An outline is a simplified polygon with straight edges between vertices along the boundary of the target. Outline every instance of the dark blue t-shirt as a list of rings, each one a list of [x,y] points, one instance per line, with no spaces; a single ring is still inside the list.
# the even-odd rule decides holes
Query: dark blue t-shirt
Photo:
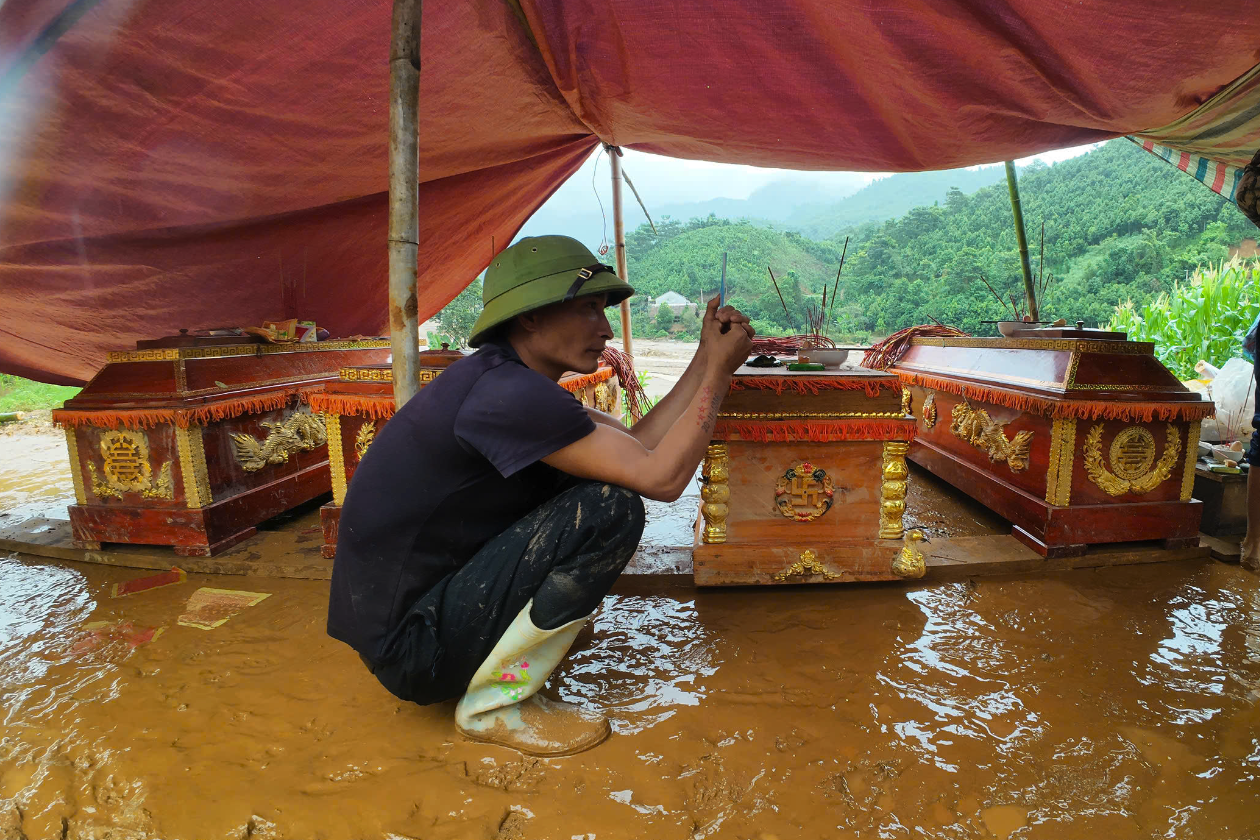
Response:
[[[572,484],[573,478],[543,463],[541,459],[593,432],[596,427],[581,404],[555,382],[524,365],[509,344],[486,344],[477,353],[455,362],[407,403],[378,434],[354,472],[342,509],[330,594],[328,632],[376,663],[391,660],[385,642],[414,602],[468,560],[491,539]]]

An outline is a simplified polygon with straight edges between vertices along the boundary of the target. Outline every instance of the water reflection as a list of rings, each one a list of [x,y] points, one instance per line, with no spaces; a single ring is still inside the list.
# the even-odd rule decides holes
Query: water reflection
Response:
[[[579,700],[607,710],[615,731],[625,734],[638,733],[674,716],[678,707],[695,706],[708,695],[702,681],[717,672],[712,636],[698,620],[694,602],[658,596],[647,597],[616,595],[607,597],[592,623],[594,639],[580,637],[573,654],[552,679],[564,699]]]
[[[997,631],[972,605],[977,600],[972,585],[952,584],[909,592],[906,597],[923,612],[926,622],[921,633],[895,652],[877,678],[899,702],[888,710],[896,720],[890,724],[904,740],[913,742],[939,768],[953,772],[960,766],[946,758],[958,737],[991,744],[998,753],[1007,753],[1043,732],[1039,716],[1028,708],[1012,684],[1024,675],[1028,651],[1021,649],[1017,640]]]

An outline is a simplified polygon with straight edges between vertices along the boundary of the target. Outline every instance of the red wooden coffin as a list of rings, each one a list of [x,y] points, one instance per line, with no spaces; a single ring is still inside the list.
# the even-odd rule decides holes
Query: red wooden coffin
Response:
[[[1011,338],[917,338],[893,369],[910,389],[919,427],[910,458],[1011,521],[1014,535],[1044,556],[1080,555],[1091,544],[1161,539],[1171,546],[1196,542],[1202,505],[1191,498],[1200,422],[1215,406],[1184,387],[1153,355],[1153,343],[1126,341],[1123,333],[1069,330],[1030,330]]]
[[[65,429],[76,496],[69,513],[76,546],[96,548],[102,543],[170,544],[179,555],[212,555],[252,535],[257,524],[330,490],[325,423],[304,404],[311,392],[336,379],[338,370],[348,365],[384,362],[390,358],[390,341],[375,339],[286,344],[234,343],[185,336],[172,339],[169,344],[109,353],[107,363],[82,392],[52,414],[54,421]]]
[[[890,580],[923,575],[922,556],[913,544],[923,536],[915,532],[906,540],[902,524],[908,477],[904,458],[916,430],[897,376],[863,369],[816,372],[767,371],[744,366],[736,373],[722,405],[702,470],[701,506],[693,555],[696,585],[808,583]]]

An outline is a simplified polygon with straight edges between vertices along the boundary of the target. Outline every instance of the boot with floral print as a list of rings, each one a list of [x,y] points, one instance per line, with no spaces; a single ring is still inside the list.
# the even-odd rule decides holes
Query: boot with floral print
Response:
[[[604,715],[565,702],[550,700],[536,693],[567,652],[587,618],[578,619],[550,631],[534,626],[530,616],[532,599],[516,617],[472,678],[456,709],[456,729],[470,739],[510,747],[531,755],[550,756],[573,754],[596,746],[610,735],[610,727]]]

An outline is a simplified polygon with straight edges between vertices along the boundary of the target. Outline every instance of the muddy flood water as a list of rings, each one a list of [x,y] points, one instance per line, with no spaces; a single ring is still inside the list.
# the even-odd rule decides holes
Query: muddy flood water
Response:
[[[1257,838],[1260,830],[1260,596],[1255,575],[1210,560],[919,587],[871,586],[702,591],[643,580],[625,582],[603,605],[547,688],[554,695],[607,708],[614,723],[614,737],[588,754],[542,761],[460,739],[452,727],[453,703],[423,708],[395,700],[368,674],[351,651],[323,634],[326,582],[190,575],[186,582],[120,598],[110,598],[110,586],[145,572],[0,555],[0,838],[291,838],[583,838],[1053,838]],[[203,585],[271,593],[212,631],[175,624],[192,592]],[[103,634],[84,631],[89,622],[120,622]]]
[[[348,648],[324,635],[327,582],[189,574],[187,581],[115,599],[111,586],[153,573],[0,553],[0,840],[454,840],[726,840],[812,838],[1052,838],[1260,840],[1260,586],[1255,574],[1210,560],[923,586],[880,585],[698,591],[661,577],[623,578],[548,684],[547,693],[608,710],[616,734],[595,751],[543,761],[463,740],[453,731],[453,703],[421,708],[390,697]],[[33,515],[61,516],[72,495],[61,436],[41,433],[0,451],[0,525]],[[210,631],[176,623],[201,586],[269,594]],[[992,533],[1001,523],[967,505],[918,505],[912,490],[913,524],[936,533]],[[689,540],[689,520],[654,508],[662,546]]]

